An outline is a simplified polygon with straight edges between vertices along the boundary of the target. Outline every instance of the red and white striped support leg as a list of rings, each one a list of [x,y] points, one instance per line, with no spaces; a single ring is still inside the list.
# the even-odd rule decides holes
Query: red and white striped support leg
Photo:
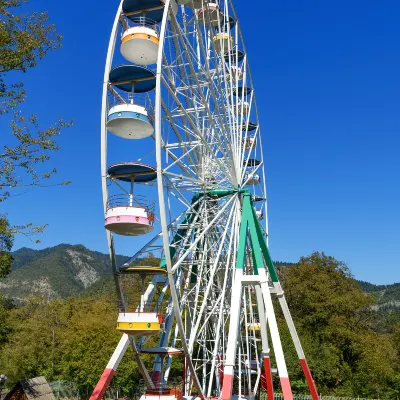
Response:
[[[314,381],[307,363],[306,359],[300,359],[300,363],[302,367],[308,386],[313,400],[319,400],[319,399],[316,386]]]
[[[105,393],[120,362],[128,347],[129,343],[129,336],[125,333],[121,338],[121,339],[111,358],[91,395],[89,400],[101,400]]]
[[[221,400],[231,400],[232,396],[234,374],[235,358],[236,360],[237,341],[239,328],[242,293],[242,282],[243,270],[236,268],[235,273],[234,282],[232,286],[231,309],[236,311],[231,313],[226,354],[225,359],[224,372],[224,376],[221,394]]]
[[[262,292],[269,327],[277,365],[284,400],[293,400],[292,392],[285,361],[277,324],[268,281],[266,273],[264,269],[258,269],[259,273]]]
[[[268,357],[264,357],[263,360],[265,377],[265,381],[267,393],[267,396],[268,400],[274,400],[274,394],[272,376],[271,365],[270,358]]]
[[[298,356],[313,400],[319,400],[317,389],[306,360],[305,355],[292,318],[281,286],[279,282],[274,282],[274,287],[278,297],[280,305],[290,332]]]
[[[271,364],[269,355],[270,351],[268,340],[267,327],[267,316],[266,316],[263,298],[262,291],[261,287],[258,284],[255,288],[256,293],[257,303],[259,313],[259,317],[261,329],[262,347],[263,354],[264,374],[264,382],[262,382],[263,388],[267,390],[268,400],[274,400],[274,394],[272,377]]]
[[[100,379],[97,384],[90,397],[90,400],[101,400],[104,395],[114,375],[115,371],[112,369],[106,368],[100,378]]]
[[[233,382],[234,376],[234,371],[233,366],[225,366],[224,371],[223,386],[222,384],[221,400],[230,400],[232,397]]]
[[[281,375],[280,380],[281,386],[284,400],[293,400],[293,397],[290,382],[288,377],[282,377]]]

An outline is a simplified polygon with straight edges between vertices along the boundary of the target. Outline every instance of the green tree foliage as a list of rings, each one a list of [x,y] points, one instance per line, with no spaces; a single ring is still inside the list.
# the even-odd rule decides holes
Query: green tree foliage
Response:
[[[6,217],[0,214],[0,278],[2,278],[8,274],[11,270],[12,262],[13,262],[13,258],[11,254],[11,250],[13,245],[14,237],[10,228],[9,223]]]
[[[300,334],[307,357],[320,391],[331,394],[341,395],[384,398],[393,395],[392,390],[397,391],[395,382],[397,378],[396,366],[399,360],[389,336],[380,335],[370,326],[371,308],[375,299],[362,291],[344,263],[322,253],[314,253],[308,257],[302,257],[295,267],[281,270],[286,297],[294,320]],[[304,379],[293,349],[288,358],[290,369],[296,379]],[[284,330],[285,334],[283,339],[287,345],[290,341],[288,332]]]
[[[34,67],[49,51],[57,49],[61,46],[61,36],[57,33],[54,25],[49,23],[48,13],[24,13],[23,7],[29,0],[0,0],[0,115],[11,114],[10,121],[11,134],[7,144],[4,144],[0,150],[0,202],[7,200],[17,188],[32,186],[44,186],[49,179],[57,172],[55,168],[45,168],[44,165],[50,160],[51,154],[59,148],[56,140],[62,128],[72,125],[60,119],[50,126],[44,129],[39,126],[38,116],[34,115],[25,116],[21,108],[26,100],[26,93],[22,81],[12,81],[9,73],[21,72],[25,73],[29,69]],[[22,226],[15,226],[7,232],[16,233],[21,233],[28,236],[35,235],[42,232],[45,226],[33,226],[30,222]],[[0,270],[4,272],[8,269],[9,253],[4,248],[0,260]],[[70,182],[61,182],[60,184],[67,184]]]
[[[12,332],[12,325],[10,321],[11,314],[11,310],[15,308],[14,304],[9,300],[0,295],[0,347],[6,343],[7,343],[9,337]]]
[[[400,322],[395,313],[384,330],[371,324],[371,306],[374,302],[373,297],[362,292],[344,264],[322,253],[315,253],[308,257],[302,258],[297,265],[281,268],[280,273],[288,302],[310,366],[320,392],[324,394],[371,398],[394,399],[400,395]],[[0,364],[4,373],[8,376],[10,385],[20,379],[44,374],[48,380],[62,380],[71,381],[84,390],[95,385],[121,336],[116,329],[117,300],[112,286],[102,284],[97,287],[98,294],[91,288],[86,296],[48,301],[33,299],[20,308],[4,307],[0,311]],[[296,393],[307,392],[307,386],[296,354],[282,316],[277,313],[291,381]],[[141,377],[130,349],[125,356],[112,382],[127,392],[137,389]],[[124,276],[123,284],[129,304],[133,307],[139,303],[140,283],[136,276]],[[174,357],[170,376],[179,376],[183,367],[183,360],[179,357]],[[156,263],[156,258],[150,255],[147,259],[140,260],[140,264]],[[145,346],[154,347],[157,343],[157,337],[151,337]],[[145,358],[145,362],[150,368],[150,358]]]
[[[0,39],[0,95],[2,106],[0,109],[0,114],[7,113],[21,103],[24,102],[25,93],[22,82],[5,83],[5,74],[12,71],[18,71],[25,72],[30,68],[35,67],[39,61],[51,50],[58,49],[61,45],[61,36],[57,34],[55,26],[48,23],[49,19],[47,13],[35,13],[28,14],[21,12],[21,7],[29,1],[27,0],[0,0],[0,14],[1,18]]]

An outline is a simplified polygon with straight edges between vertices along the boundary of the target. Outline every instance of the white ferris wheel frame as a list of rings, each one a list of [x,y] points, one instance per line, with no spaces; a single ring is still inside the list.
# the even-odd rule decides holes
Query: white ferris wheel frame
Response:
[[[167,212],[169,205],[164,196],[164,183],[167,178],[169,182],[179,176],[163,168],[162,156],[166,150],[162,137],[162,113],[163,107],[162,100],[163,75],[162,77],[163,57],[166,31],[171,5],[176,0],[165,0],[165,11],[163,15],[159,37],[160,41],[156,72],[155,121],[154,119],[155,134],[158,197],[160,214],[161,232],[158,236],[162,238],[168,281],[176,325],[175,339],[178,332],[181,338],[185,338],[185,328],[182,320],[180,300],[176,288],[176,272],[180,264],[197,242],[193,242],[177,262],[173,263],[170,254],[170,228],[172,222],[168,223]],[[122,9],[123,0],[121,0],[114,21],[107,52],[102,94],[101,133],[101,172],[104,210],[106,211],[108,196],[107,177],[107,125],[106,127],[108,105],[109,75],[112,65]],[[234,165],[223,165],[220,160],[216,160],[217,164],[231,176],[233,186],[237,189],[241,183],[246,183],[245,171],[249,161],[249,155],[246,160],[244,145],[236,137],[235,147],[232,151],[235,160]],[[210,381],[207,387],[207,393],[203,393],[204,384],[199,381],[195,366],[191,359],[194,335],[188,343],[181,339],[183,349],[193,385],[197,390],[201,398],[210,397],[213,375],[216,369],[216,349],[219,338],[217,334],[213,354],[213,360]],[[124,334],[108,366],[108,370],[115,371],[127,347],[131,345],[137,362],[146,384],[150,388],[155,387],[141,358],[134,339]],[[232,196],[218,212],[212,221],[202,234],[205,235],[207,231],[230,207],[229,222],[223,231],[224,241],[227,236],[229,224],[237,230],[231,234],[231,242],[233,237],[238,237],[240,225],[240,203],[237,196]],[[126,309],[125,301],[119,280],[119,274],[116,262],[113,235],[107,230],[107,238],[113,274],[121,310]],[[284,298],[282,294],[279,299],[296,346],[300,360],[305,357],[299,341]],[[258,308],[260,313],[259,318],[261,324],[265,326],[269,322],[261,300],[261,289],[266,297],[270,298],[270,288],[264,284],[256,287]],[[268,241],[268,226],[266,192],[266,183],[263,159],[260,164],[248,175],[247,180],[259,170],[262,174],[264,202],[263,206],[265,214],[265,236]],[[252,91],[250,105],[254,110],[257,120],[256,135],[262,158],[262,143],[258,120],[258,113],[254,91]],[[231,10],[236,21],[236,41],[239,37],[244,53],[246,54],[244,43],[231,0],[228,0]],[[182,164],[182,159],[190,154],[199,145],[194,143],[191,149],[180,157],[175,157],[173,165]],[[269,350],[266,330],[261,330],[264,356]],[[235,362],[236,350],[228,349],[229,369],[231,364]],[[251,85],[252,80],[248,62],[245,55],[245,66]],[[243,123],[243,102],[241,106],[241,123],[236,122],[236,128],[240,130]],[[200,182],[190,177],[192,173],[187,170],[187,179],[195,185]],[[246,290],[240,289],[244,299],[251,304],[249,291],[246,299]],[[149,287],[145,295],[151,299],[154,295],[154,291]],[[273,312],[272,304],[269,299],[266,303],[269,313]],[[279,369],[287,376],[286,366],[283,362]],[[280,284],[271,289],[283,294]],[[231,304],[240,304],[242,297],[233,299]],[[246,325],[252,317],[245,312],[244,316]],[[260,369],[258,366],[258,379],[254,388],[259,387]],[[272,338],[276,348],[278,337],[275,333]],[[232,70],[229,68],[229,81],[233,82]],[[241,278],[231,285],[241,286]],[[223,69],[225,84],[227,81],[227,71]],[[224,280],[223,295],[228,281]],[[223,240],[218,253],[220,256],[223,245]],[[282,353],[277,355],[281,364]],[[232,92],[229,94],[226,88],[227,95],[233,98]],[[238,88],[238,80],[236,80],[236,91]],[[239,367],[239,378],[241,374],[241,367]],[[237,98],[236,107],[240,106]],[[196,322],[198,329],[200,319]],[[242,348],[239,346],[239,357]],[[169,368],[165,375],[169,376]],[[246,338],[248,341],[248,334],[246,330]],[[108,374],[106,380],[111,380]],[[219,324],[222,315],[220,312]],[[183,198],[180,202],[185,203]],[[185,204],[190,207],[190,203]],[[196,240],[200,240],[199,236]],[[265,279],[269,279],[266,275]]]

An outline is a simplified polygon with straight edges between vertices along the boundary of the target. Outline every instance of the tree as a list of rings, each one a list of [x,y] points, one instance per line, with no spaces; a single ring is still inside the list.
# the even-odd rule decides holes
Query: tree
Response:
[[[12,327],[10,321],[10,313],[15,307],[12,301],[7,299],[0,295],[0,347],[6,343],[10,334],[12,333]]]
[[[310,257],[302,257],[296,266],[281,269],[286,297],[306,353],[312,371],[320,391],[341,396],[358,396],[380,398],[395,398],[392,391],[395,386],[396,373],[395,369],[397,362],[393,345],[387,336],[377,334],[369,324],[371,307],[375,299],[362,291],[344,263],[322,253],[315,252]],[[301,373],[293,348],[288,358],[288,366],[294,379],[300,379]],[[284,331],[283,340],[285,344],[290,342],[289,333]]]
[[[48,23],[49,19],[47,13],[39,13],[35,12],[31,14],[18,13],[21,7],[29,1],[27,0],[0,0],[0,14],[1,18],[0,41],[0,97],[2,104],[0,110],[0,114],[7,113],[21,103],[25,102],[25,93],[22,82],[5,83],[5,74],[12,71],[20,71],[25,72],[30,68],[35,67],[39,61],[51,50],[58,49],[61,45],[61,36],[57,34],[55,26]]]
[[[6,276],[11,270],[13,258],[11,254],[11,250],[13,245],[13,240],[14,238],[10,228],[8,220],[5,216],[0,215],[0,278]]]
[[[61,45],[61,37],[57,32],[55,26],[49,23],[48,13],[35,13],[28,14],[21,12],[21,7],[26,4],[29,0],[0,0],[0,15],[1,19],[0,36],[0,115],[10,114],[11,137],[8,144],[4,144],[0,152],[0,203],[12,197],[12,192],[18,188],[30,186],[45,186],[45,182],[56,174],[56,168],[45,168],[46,163],[50,160],[51,154],[59,148],[56,140],[62,128],[70,126],[72,123],[59,119],[49,127],[41,130],[37,115],[25,116],[20,108],[26,100],[26,94],[23,83],[11,81],[8,73],[13,72],[25,72],[36,65],[49,51],[58,49]],[[2,216],[1,247],[2,255],[0,259],[0,277],[9,269],[8,265],[11,256],[8,244],[13,242],[9,235],[20,233],[30,236],[42,232],[45,226],[33,226],[31,222],[21,226],[9,226],[6,216]],[[67,184],[70,182],[61,182],[57,184]]]
[[[77,388],[93,388],[97,382],[117,344],[122,334],[116,330],[117,309],[115,301],[111,301],[108,297],[82,297],[62,300],[43,301],[45,299],[32,299],[25,305],[17,309],[12,310],[8,317],[10,333],[0,352],[0,364],[9,378],[8,383],[10,385],[25,377],[43,375],[49,380],[63,380],[74,382]],[[126,355],[112,382],[122,387],[126,391],[133,390],[136,382],[140,381],[140,374],[130,349]],[[156,346],[155,338],[150,340],[151,345]],[[147,361],[151,357],[144,357]]]

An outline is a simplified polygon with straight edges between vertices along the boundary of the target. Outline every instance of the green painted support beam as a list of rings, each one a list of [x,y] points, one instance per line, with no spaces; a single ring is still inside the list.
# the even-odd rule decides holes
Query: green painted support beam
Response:
[[[270,275],[273,282],[279,282],[279,278],[268,249],[260,224],[255,211],[253,207],[251,207],[252,209],[253,219],[255,223],[256,230],[258,239],[267,267]]]
[[[250,239],[252,250],[254,273],[258,275],[258,270],[264,268],[263,256],[260,247],[259,239],[258,237],[254,219],[253,216],[253,209],[250,198],[250,195],[245,195],[243,202],[243,209],[247,208],[246,209],[246,215],[249,214],[247,218],[249,229]]]
[[[236,269],[244,269],[245,259],[246,250],[247,232],[247,220],[244,218],[242,213],[242,218],[240,227],[239,236],[239,241],[237,254],[236,263]]]
[[[240,226],[238,253],[237,257],[236,268],[242,268],[243,270],[245,259],[245,252],[248,234],[249,235],[252,251],[252,255],[254,266],[254,273],[258,275],[258,269],[264,268],[264,260],[270,275],[273,282],[278,282],[279,280],[278,275],[273,263],[258,219],[254,208],[252,204],[251,195],[249,190],[245,189],[240,191],[243,194],[241,228]]]
[[[271,257],[258,219],[254,208],[252,204],[251,194],[248,189],[240,189],[238,192],[233,190],[214,190],[207,192],[206,195],[214,196],[219,198],[233,194],[238,193],[242,194],[243,201],[242,204],[242,216],[239,237],[239,242],[237,254],[236,265],[236,269],[244,269],[246,252],[247,239],[249,235],[252,251],[252,255],[254,266],[254,273],[258,274],[258,268],[264,268],[264,260],[273,282],[279,282],[279,278]],[[179,243],[184,239],[186,231],[190,228],[186,227],[178,230],[173,239],[170,246],[170,255],[171,259],[175,256]],[[189,226],[193,219],[195,212],[188,210],[181,224]],[[194,196],[192,200],[192,204],[198,203],[192,208],[197,212],[199,205],[198,201],[205,195],[204,193],[199,193]],[[166,261],[164,256],[160,263],[160,268],[166,268]]]

